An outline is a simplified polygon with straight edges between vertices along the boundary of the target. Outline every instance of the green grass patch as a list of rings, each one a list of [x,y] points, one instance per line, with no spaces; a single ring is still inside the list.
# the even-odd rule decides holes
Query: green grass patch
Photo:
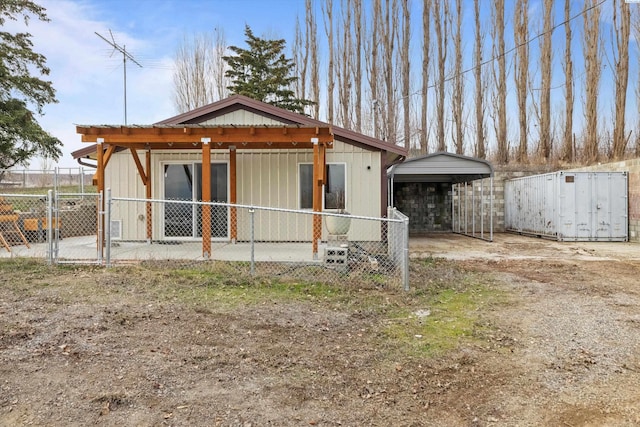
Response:
[[[401,351],[414,356],[433,357],[456,348],[462,344],[479,341],[481,336],[485,334],[487,326],[480,319],[483,309],[489,305],[499,303],[504,297],[502,292],[492,287],[490,283],[483,282],[483,278],[471,275],[461,282],[449,283],[448,288],[440,281],[430,293],[421,288],[414,293],[414,300],[410,307],[404,307],[392,313],[386,321],[384,336]]]

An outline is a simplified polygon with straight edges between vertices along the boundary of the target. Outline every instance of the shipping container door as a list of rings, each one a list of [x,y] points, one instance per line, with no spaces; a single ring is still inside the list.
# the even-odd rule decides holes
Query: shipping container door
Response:
[[[576,174],[568,174],[560,173],[556,175],[556,194],[559,200],[558,217],[558,240],[574,240],[577,233],[577,227],[576,220],[577,216],[576,187]]]
[[[595,231],[594,240],[606,241],[611,240],[626,240],[627,236],[627,199],[626,195],[627,191],[626,173],[611,173],[607,174],[601,173],[599,174],[594,174],[593,182],[595,206],[594,213],[594,223]]]
[[[575,240],[585,241],[586,240],[592,240],[594,235],[594,230],[595,206],[596,202],[594,180],[595,182],[595,175],[590,173],[574,175],[575,200],[576,204],[575,215],[576,229]]]
[[[594,229],[593,240],[607,240],[611,235],[612,216],[611,207],[612,194],[611,193],[611,176],[603,174],[594,174],[592,177],[592,183],[593,193],[592,197],[594,201],[593,212],[593,225]]]

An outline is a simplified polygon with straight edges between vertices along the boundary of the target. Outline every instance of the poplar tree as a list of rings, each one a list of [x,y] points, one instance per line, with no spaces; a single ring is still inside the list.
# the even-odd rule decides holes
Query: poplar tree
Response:
[[[6,20],[23,21],[27,26],[30,18],[34,17],[45,22],[49,21],[44,8],[29,0],[2,0],[0,6],[0,179],[3,170],[19,165],[27,166],[28,160],[38,155],[54,160],[60,158],[62,142],[41,128],[35,117],[43,114],[43,108],[48,104],[57,102],[52,82],[43,79],[50,71],[46,64],[46,58],[42,55],[34,52],[30,34],[25,32],[10,32],[4,30]]]
[[[314,104],[309,100],[296,98],[293,87],[298,77],[291,75],[295,65],[292,59],[286,57],[284,51],[286,43],[284,39],[265,39],[255,36],[250,27],[246,25],[245,32],[248,49],[230,45],[229,49],[236,55],[223,56],[229,67],[224,75],[232,81],[227,88],[233,93],[242,95],[285,109],[305,115],[305,107]]]

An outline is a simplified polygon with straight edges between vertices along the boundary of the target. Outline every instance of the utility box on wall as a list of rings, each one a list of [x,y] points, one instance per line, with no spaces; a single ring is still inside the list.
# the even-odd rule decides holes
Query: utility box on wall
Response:
[[[529,234],[564,241],[628,241],[628,174],[624,172],[557,172],[531,176],[505,181],[505,227],[507,231]]]

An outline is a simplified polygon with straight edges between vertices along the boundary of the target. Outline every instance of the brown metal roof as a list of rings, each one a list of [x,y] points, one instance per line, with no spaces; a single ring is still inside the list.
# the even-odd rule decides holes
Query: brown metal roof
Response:
[[[240,109],[250,111],[256,114],[271,118],[289,125],[328,127],[329,124],[241,95],[233,95],[227,98],[176,116],[169,118],[148,126],[133,125],[129,128],[142,127],[167,128],[191,126],[200,127],[199,123]],[[373,151],[386,151],[388,155],[388,164],[393,163],[408,155],[408,149],[388,142],[339,127],[332,126],[331,129],[335,137],[343,142]],[[88,158],[96,155],[96,146],[92,145],[72,152],[73,158]]]

